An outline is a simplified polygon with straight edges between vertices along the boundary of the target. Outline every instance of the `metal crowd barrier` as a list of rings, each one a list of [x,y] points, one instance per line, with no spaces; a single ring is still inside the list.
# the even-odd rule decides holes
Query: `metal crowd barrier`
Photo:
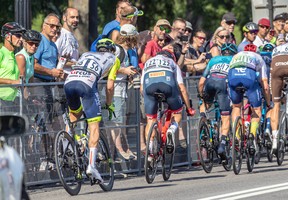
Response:
[[[64,123],[62,118],[65,95],[63,89],[63,82],[55,82],[53,83],[34,83],[17,85],[20,91],[19,97],[15,100],[18,106],[14,107],[12,111],[25,114],[29,120],[29,129],[23,137],[19,138],[10,138],[8,142],[19,152],[23,159],[26,169],[26,181],[28,186],[51,183],[59,181],[57,173],[52,163],[54,155],[53,150],[53,139],[57,132],[64,129]],[[124,175],[122,174],[136,173],[139,175],[143,173],[144,157],[140,150],[140,128],[141,116],[140,94],[139,89],[134,89],[127,81],[128,88],[127,92],[129,97],[126,100],[126,106],[123,107],[125,115],[123,117],[124,121],[123,125],[116,125],[107,120],[107,111],[103,110],[103,124],[101,128],[105,132],[108,139],[112,155],[115,155],[114,159],[116,174]],[[199,117],[199,112],[196,116],[187,118],[186,114],[183,110],[183,118],[181,126],[188,145],[180,145],[176,135],[176,152],[174,166],[186,166],[199,165],[199,160],[197,155],[196,138],[196,130]],[[112,131],[121,128],[124,130],[120,136],[122,141],[122,146],[124,150],[128,148],[137,156],[133,160],[118,159],[116,151],[115,142],[112,138]],[[198,108],[197,87],[199,77],[189,77],[185,79],[185,84],[187,88],[190,100],[192,99],[194,108]],[[44,88],[51,87],[53,98],[53,105],[47,105],[44,100],[45,95],[43,94]],[[99,82],[99,92],[101,99],[105,101],[105,97],[103,91],[106,81]],[[31,92],[28,100],[24,98],[22,93],[25,85]],[[80,124],[78,131],[83,131],[83,125]],[[50,121],[46,116],[50,113],[50,117]],[[47,110],[51,110],[48,114]]]

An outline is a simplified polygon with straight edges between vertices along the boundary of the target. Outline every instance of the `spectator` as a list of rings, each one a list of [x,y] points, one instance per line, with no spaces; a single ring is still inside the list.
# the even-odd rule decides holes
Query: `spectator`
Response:
[[[56,33],[54,37],[52,37],[51,41],[55,43],[57,40],[61,35],[61,28],[59,28]]]
[[[284,26],[285,22],[285,18],[283,13],[276,15],[273,20],[273,24],[275,32],[275,33],[276,38],[279,34],[283,33]]]
[[[112,119],[112,124],[118,126],[125,125],[125,114],[126,116],[125,110],[129,107],[127,104],[127,82],[121,82],[133,77],[136,72],[133,66],[130,65],[128,54],[127,52],[128,50],[136,47],[138,42],[138,33],[135,27],[131,24],[124,24],[120,30],[120,34],[117,38],[116,43],[119,45],[116,52],[117,56],[123,61],[119,70],[118,71],[116,79],[117,82],[114,83],[114,96],[115,112],[116,118]],[[111,131],[112,139],[114,140],[118,158],[126,160],[137,158],[132,152],[129,147],[127,139],[127,136],[125,128],[113,128]],[[127,145],[124,149],[121,141],[122,137],[124,140]]]
[[[35,72],[34,77],[34,82],[41,83],[54,82],[55,78],[59,78],[63,77],[63,69],[56,69],[57,60],[58,56],[58,51],[56,46],[52,39],[56,34],[61,27],[60,20],[56,14],[52,13],[46,16],[43,22],[41,36],[42,34],[42,39],[38,48],[34,56],[35,57],[34,68]],[[52,86],[46,85],[45,86],[37,87],[36,86],[34,90],[35,96],[39,96],[43,98],[46,104],[45,110],[44,110],[46,122],[47,127],[48,131],[52,131],[53,104]],[[50,149],[50,145],[53,146],[53,144],[48,144],[47,140],[53,141],[50,135],[46,134],[42,136],[42,144],[44,145],[45,153],[45,157],[42,162],[40,167],[41,171],[46,169],[46,164],[48,164],[48,169],[53,169],[54,165],[53,160],[52,149]]]
[[[144,53],[141,59],[142,63],[144,63],[150,58],[155,56],[157,52],[161,51],[161,50],[165,43],[165,40],[166,34],[170,33],[171,29],[171,26],[168,20],[164,19],[161,19],[157,21],[155,26],[154,27],[153,32],[154,30],[154,37],[148,42],[147,43],[145,48]]]
[[[222,18],[221,25],[223,27],[227,30],[229,31],[230,37],[228,42],[235,44],[236,44],[236,39],[234,34],[233,34],[236,22],[237,22],[235,15],[231,12],[227,12],[229,13],[224,14]]]
[[[23,49],[16,54],[16,59],[18,67],[20,72],[20,76],[22,76],[25,81],[25,83],[33,82],[34,70],[34,54],[36,51],[41,41],[42,37],[40,33],[36,31],[32,30],[27,30],[22,36],[23,40],[24,38],[23,45]],[[24,88],[24,98],[27,99],[28,97],[29,91],[28,93],[28,88]]]
[[[183,35],[188,36],[188,41],[190,41],[192,35],[193,27],[192,29],[192,24],[188,21],[186,21],[186,26],[185,31]]]
[[[212,57],[219,56],[217,55],[221,55],[221,47],[224,43],[228,43],[230,39],[230,35],[228,30],[221,26],[217,28],[213,35],[211,40],[213,44],[210,50]]]
[[[283,13],[285,20],[284,29],[283,27],[284,34],[286,34],[287,36],[288,32],[288,13]]]
[[[79,18],[79,11],[75,8],[73,8],[69,7],[71,8],[66,8],[63,13],[62,19],[63,21],[63,27],[61,30],[61,34],[60,36],[55,43],[57,47],[58,51],[58,56],[61,57],[65,57],[70,61],[65,63],[66,70],[68,66],[68,71],[70,71],[72,65],[75,64],[79,57],[79,50],[78,52],[79,45],[77,40],[73,32],[78,28]]]
[[[242,42],[239,44],[238,48],[238,52],[243,51],[244,51],[244,47],[248,44],[252,44],[256,38],[257,35],[259,30],[257,24],[253,22],[249,22],[245,24],[242,29],[243,31],[244,38]]]
[[[1,35],[4,40],[4,43],[0,50],[0,84],[20,84],[19,77],[19,71],[14,53],[15,48],[22,46],[22,35],[25,30],[22,26],[15,22],[8,22],[3,25],[1,31]],[[14,101],[18,91],[16,87],[2,87],[0,90],[0,112],[11,112],[15,111],[15,105],[18,105]]]
[[[203,30],[199,29],[200,30],[196,30],[191,39],[191,43],[188,50],[188,59],[186,56],[185,60],[184,64],[185,64],[187,69],[184,68],[183,70],[189,72],[191,76],[192,75],[194,76],[197,75],[201,75],[201,74],[204,70],[206,67],[206,60],[205,58],[206,54],[204,51],[204,50],[203,46],[206,40],[206,34]]]
[[[265,39],[270,30],[270,20],[269,20],[266,18],[261,18],[258,22],[258,26],[259,30],[257,35],[253,43],[255,45],[259,48],[260,47],[267,43],[268,43],[270,42]]]

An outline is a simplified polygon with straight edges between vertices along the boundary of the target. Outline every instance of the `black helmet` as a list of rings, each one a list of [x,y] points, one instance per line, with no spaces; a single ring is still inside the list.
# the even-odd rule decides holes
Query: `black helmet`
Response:
[[[233,55],[237,54],[238,51],[236,45],[232,43],[224,43],[221,47],[221,54],[224,55]]]
[[[1,36],[4,37],[6,37],[4,36],[8,33],[13,33],[11,34],[17,33],[21,33],[21,34],[25,32],[26,31],[25,28],[20,25],[16,22],[8,22],[2,26],[1,32]]]
[[[108,52],[114,53],[116,51],[116,47],[113,41],[109,39],[105,38],[100,40],[99,40],[96,45],[96,47],[97,51],[101,52],[105,52],[110,51]]]
[[[163,55],[169,58],[170,58],[176,62],[176,58],[173,52],[168,49],[162,49],[161,51],[157,52],[157,55]]]
[[[249,22],[244,25],[242,30],[244,31],[242,32],[247,32],[255,30],[259,30],[258,25],[256,23],[252,22]]]
[[[39,44],[42,38],[41,34],[37,31],[33,30],[27,30],[22,36],[23,39],[27,41],[39,42]]]

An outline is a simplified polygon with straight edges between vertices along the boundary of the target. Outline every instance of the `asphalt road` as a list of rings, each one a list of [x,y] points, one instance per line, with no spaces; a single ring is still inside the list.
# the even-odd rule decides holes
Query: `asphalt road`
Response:
[[[83,185],[79,194],[71,197],[63,188],[60,184],[30,188],[28,192],[32,200],[42,200],[46,199],[53,200],[79,199],[83,200],[100,199],[111,200],[109,199],[126,200],[155,200],[153,199],[162,200],[179,199],[183,200],[190,199],[212,200],[219,199],[268,199],[276,199],[274,200],[288,199],[288,157],[286,152],[286,158],[280,167],[275,161],[270,164],[264,156],[258,165],[255,165],[253,173],[248,173],[246,163],[243,163],[241,171],[239,175],[235,175],[233,171],[228,172],[220,165],[216,165],[210,174],[205,173],[200,166],[191,168],[183,167],[174,169],[169,181],[164,182],[160,171],[152,184],[147,184],[144,175],[138,176],[130,174],[125,178],[116,178],[112,192],[103,192],[99,186],[90,186],[88,182]]]

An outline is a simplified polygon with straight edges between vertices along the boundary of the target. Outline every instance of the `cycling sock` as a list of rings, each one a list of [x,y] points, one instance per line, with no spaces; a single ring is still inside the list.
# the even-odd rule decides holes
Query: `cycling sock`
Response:
[[[273,138],[277,138],[278,132],[278,130],[273,130],[272,132]]]
[[[251,132],[254,136],[254,138],[256,138],[256,134],[259,124],[258,122],[252,122],[251,125],[250,130],[250,134]]]
[[[95,168],[95,165],[97,153],[97,148],[90,148],[89,161],[89,165],[90,163],[91,167]]]

